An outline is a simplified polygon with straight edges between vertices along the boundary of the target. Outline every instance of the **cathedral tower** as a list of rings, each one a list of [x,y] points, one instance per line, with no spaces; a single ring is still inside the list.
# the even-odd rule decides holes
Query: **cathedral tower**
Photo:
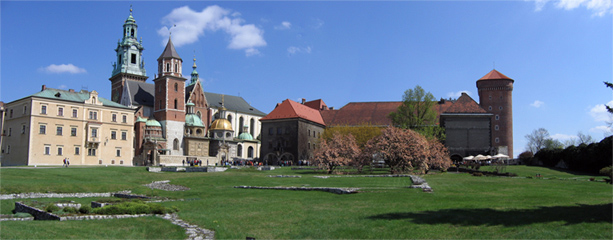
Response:
[[[493,115],[491,123],[491,131],[492,147],[496,148],[498,152],[513,157],[513,129],[512,106],[512,93],[514,80],[508,77],[494,69],[476,82],[477,88],[478,88],[479,100],[481,107]]]
[[[162,54],[158,59],[158,72],[154,81],[155,92],[154,99],[154,116],[162,125],[164,136],[168,141],[167,146],[172,146],[172,155],[183,155],[182,139],[186,113],[185,108],[185,83],[187,79],[182,77],[182,60],[177,53],[172,42],[170,36],[168,42]]]
[[[147,79],[144,60],[143,61],[142,53],[144,49],[142,45],[142,38],[140,42],[137,39],[137,33],[138,27],[135,20],[132,15],[132,9],[130,9],[130,14],[123,26],[123,38],[118,42],[116,50],[117,60],[113,65],[112,77],[109,79],[112,83],[111,96],[112,101],[119,103],[126,80],[139,81],[143,82]]]

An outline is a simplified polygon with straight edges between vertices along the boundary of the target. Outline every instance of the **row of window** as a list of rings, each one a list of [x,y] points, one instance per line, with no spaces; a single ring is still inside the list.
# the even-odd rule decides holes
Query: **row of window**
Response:
[[[248,147],[247,158],[253,158],[254,152],[254,148],[251,146]],[[237,155],[238,157],[242,157],[243,147],[242,145],[238,145],[237,148]]]
[[[64,146],[62,145],[58,145],[56,146],[57,152],[57,156],[64,156]],[[87,156],[96,156],[97,149],[95,148],[87,148]],[[51,145],[47,144],[44,147],[43,154],[46,155],[51,155]],[[81,146],[74,146],[74,155],[80,155],[81,153]],[[116,148],[116,155],[117,157],[121,157],[121,148]]]
[[[92,120],[97,120],[98,118],[98,112],[96,111],[89,111],[89,119]],[[58,116],[64,116],[64,108],[62,107],[58,107],[57,117]],[[41,114],[46,115],[47,113],[47,106],[45,105],[41,105]],[[72,109],[72,115],[70,115],[74,118],[78,118],[78,109]],[[114,113],[111,116],[111,121],[113,122],[117,122],[117,115],[118,114]],[[127,123],[127,115],[122,115],[122,123]]]
[[[47,129],[46,131],[47,126],[43,124],[41,124],[39,128],[39,134],[46,134]],[[57,126],[56,129],[56,135],[61,136],[63,135],[63,126]],[[70,136],[77,136],[77,127],[71,127],[71,131]],[[115,130],[111,130],[111,139],[113,140],[117,139],[117,131]],[[127,140],[127,131],[121,131],[121,140]],[[91,128],[92,132],[91,133],[91,137],[97,137],[97,133],[98,129],[96,128]]]

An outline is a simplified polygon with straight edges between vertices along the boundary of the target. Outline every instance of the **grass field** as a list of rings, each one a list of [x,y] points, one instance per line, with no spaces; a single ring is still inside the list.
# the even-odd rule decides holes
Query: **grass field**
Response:
[[[1,193],[38,192],[102,192],[128,190],[137,193],[185,200],[162,203],[180,208],[179,217],[191,223],[216,231],[216,239],[253,237],[267,239],[326,238],[384,238],[388,239],[409,238],[465,238],[473,239],[526,238],[613,239],[613,186],[604,183],[587,181],[594,176],[598,181],[602,177],[559,171],[542,167],[508,166],[507,171],[517,173],[519,178],[493,177],[474,177],[467,174],[441,173],[424,176],[435,192],[426,194],[419,189],[406,189],[411,183],[409,178],[383,178],[337,177],[322,179],[312,177],[325,174],[306,170],[293,171],[286,168],[263,172],[251,169],[234,169],[218,173],[150,173],[139,167],[55,168],[0,169]],[[0,222],[0,238],[146,238],[185,239],[182,229],[158,218],[147,218],[97,221],[35,222]],[[232,188],[239,185],[269,186],[358,187],[362,189],[359,194],[339,195],[325,192],[240,189]],[[169,192],[149,189],[141,185],[160,180],[171,180],[171,184],[187,186],[192,190],[181,192]],[[14,200],[0,201],[0,214],[9,214],[13,208]],[[267,175],[301,175],[303,178],[271,178]],[[545,179],[531,178],[539,172]],[[86,202],[92,199],[76,200]]]

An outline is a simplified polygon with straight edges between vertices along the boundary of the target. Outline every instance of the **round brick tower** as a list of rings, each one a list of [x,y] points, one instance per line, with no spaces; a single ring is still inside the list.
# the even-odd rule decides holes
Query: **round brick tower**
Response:
[[[513,155],[513,128],[512,105],[512,93],[514,80],[508,77],[494,69],[476,82],[477,88],[478,88],[479,100],[481,107],[493,115],[491,123],[491,146],[497,149],[499,153],[509,155],[512,159]]]

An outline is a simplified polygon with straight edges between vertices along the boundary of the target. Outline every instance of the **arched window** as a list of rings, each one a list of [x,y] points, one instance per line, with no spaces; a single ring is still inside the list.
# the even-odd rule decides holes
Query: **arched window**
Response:
[[[178,64],[175,63],[174,68],[175,68],[175,72],[179,72],[178,69]]]
[[[134,29],[131,29],[131,37],[134,37],[135,36],[135,32]]]
[[[175,93],[176,92],[178,91],[178,83],[175,83],[174,86]]]
[[[232,122],[232,115],[228,115],[227,118],[227,119],[231,124]]]
[[[241,117],[239,119],[239,127],[238,125],[239,130],[239,134],[243,132],[244,124],[244,119],[245,118]]]
[[[177,99],[174,99],[174,109],[177,109],[178,104]]]
[[[253,158],[254,156],[254,149],[251,145],[248,149],[248,158]]]
[[[173,142],[173,149],[175,150],[179,150],[179,140],[175,138]]]
[[[202,115],[200,111],[197,111],[196,115],[202,120]]]
[[[249,130],[251,135],[255,137],[254,132],[255,126],[255,122],[253,118],[250,121],[250,130]]]
[[[167,63],[166,66],[166,72],[170,72],[171,71],[170,67],[170,63]]]
[[[237,148],[237,155],[238,157],[242,157],[242,150],[243,152],[242,147],[242,145],[238,145]]]

